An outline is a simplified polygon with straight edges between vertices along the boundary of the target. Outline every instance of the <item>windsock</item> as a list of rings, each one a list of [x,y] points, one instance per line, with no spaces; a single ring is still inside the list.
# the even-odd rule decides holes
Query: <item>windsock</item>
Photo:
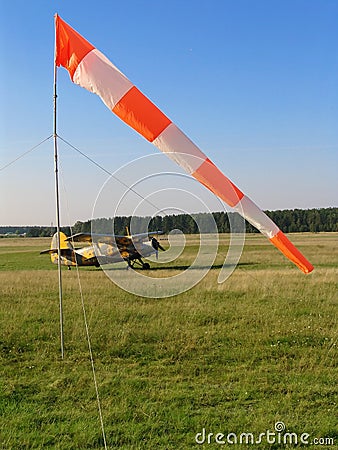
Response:
[[[98,95],[109,109],[122,120],[177,163],[186,171],[240,214],[272,242],[279,250],[305,273],[313,271],[313,266],[289,240],[273,221],[247,196],[227,178],[205,154],[152,102],[110,61],[98,50],[58,16],[55,14],[56,43],[55,48],[55,66],[62,66],[68,70],[71,80],[82,87]]]

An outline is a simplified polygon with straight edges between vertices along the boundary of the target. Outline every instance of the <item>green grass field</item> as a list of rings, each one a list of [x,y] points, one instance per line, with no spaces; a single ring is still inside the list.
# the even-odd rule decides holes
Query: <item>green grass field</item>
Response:
[[[219,254],[212,269],[194,289],[174,297],[158,299],[138,297],[117,288],[99,268],[80,268],[80,276],[89,327],[108,448],[139,449],[238,448],[272,449],[295,448],[294,443],[278,442],[277,431],[275,440],[256,442],[261,432],[274,431],[276,422],[283,422],[288,433],[311,435],[305,443],[298,442],[297,447],[307,447],[318,438],[318,448],[338,449],[337,411],[337,291],[338,257],[337,233],[295,234],[289,237],[316,267],[313,273],[306,276],[290,263],[261,235],[248,235],[240,263],[229,279],[222,284],[216,282],[227,249],[228,237],[222,236]],[[39,251],[49,247],[49,239],[0,239],[0,317],[1,349],[0,448],[5,449],[95,449],[104,448],[86,336],[76,271],[63,270],[64,304],[65,360],[60,359],[59,310],[56,266],[50,264],[48,255],[39,255]],[[196,251],[196,237],[190,237],[185,252],[164,270],[149,272],[150,276],[171,276],[190,263]],[[253,433],[256,444],[240,444],[240,433]],[[197,444],[196,437],[205,428],[205,444]]]

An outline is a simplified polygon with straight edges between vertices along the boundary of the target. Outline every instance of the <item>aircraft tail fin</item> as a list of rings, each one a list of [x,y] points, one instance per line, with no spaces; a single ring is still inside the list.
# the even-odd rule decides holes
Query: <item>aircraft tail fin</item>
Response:
[[[62,232],[60,232],[60,248],[61,250],[66,249],[73,249],[72,244],[68,241],[67,240],[67,236]],[[51,245],[51,249],[56,249],[56,252],[58,247],[57,233],[55,233],[52,238]]]
[[[50,249],[40,252],[40,254],[50,254],[51,259],[52,263],[57,264],[58,260],[58,248],[57,233],[55,233],[52,238]],[[66,240],[67,236],[62,232],[60,232],[60,245],[61,255],[64,256],[68,256],[73,253],[73,247],[71,243]]]
[[[56,232],[52,237],[50,253],[52,263],[57,264],[58,260],[58,237]],[[72,244],[70,242],[66,241],[67,237],[63,232],[60,232],[60,248],[61,252],[67,250],[73,250]]]

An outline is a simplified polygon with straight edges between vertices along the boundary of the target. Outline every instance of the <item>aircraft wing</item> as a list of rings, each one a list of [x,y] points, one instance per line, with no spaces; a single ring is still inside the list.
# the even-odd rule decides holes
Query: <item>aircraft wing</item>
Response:
[[[164,233],[161,231],[155,231],[149,232],[136,234],[131,236],[119,235],[108,234],[82,233],[78,233],[74,235],[67,238],[66,240],[72,242],[88,242],[92,243],[93,241],[99,243],[103,243],[114,246],[123,247],[129,246],[133,242],[141,242],[148,239],[152,237]]]
[[[84,233],[78,233],[74,235],[67,238],[67,241],[74,242],[84,242],[106,244],[114,246],[121,244],[122,245],[128,245],[131,241],[131,237],[127,236],[108,234]]]
[[[49,254],[58,253],[58,249],[56,248],[54,249],[48,249],[40,252],[40,254]],[[71,250],[72,252],[72,249],[67,248],[65,249],[60,249],[60,252],[61,256],[68,255]]]
[[[76,234],[71,236],[66,239],[66,241],[73,242],[92,242],[92,235],[89,233],[78,233]]]

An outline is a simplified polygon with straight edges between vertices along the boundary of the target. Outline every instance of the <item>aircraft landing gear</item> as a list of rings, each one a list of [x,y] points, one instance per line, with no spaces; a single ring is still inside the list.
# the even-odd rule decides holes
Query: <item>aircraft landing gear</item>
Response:
[[[150,268],[150,264],[146,262],[143,262],[141,258],[136,258],[138,259],[131,260],[127,260],[128,267],[126,268],[135,268],[135,264],[137,267],[136,267],[137,269],[139,265],[143,270],[149,270]]]

